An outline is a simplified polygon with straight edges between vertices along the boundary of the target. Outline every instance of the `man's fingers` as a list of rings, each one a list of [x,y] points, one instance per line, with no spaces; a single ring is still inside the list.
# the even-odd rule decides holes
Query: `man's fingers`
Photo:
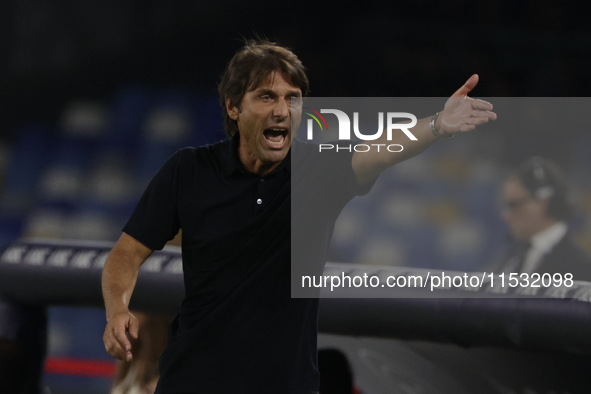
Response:
[[[479,76],[477,74],[473,74],[464,84],[464,85],[457,90],[451,97],[465,97],[470,93],[468,92],[472,91],[477,84],[479,80]]]
[[[118,346],[121,350],[121,352],[118,351],[118,355],[120,353],[123,355],[119,358],[122,360],[131,361],[133,357],[132,352],[132,347],[128,337],[126,331],[120,332],[122,331],[118,331],[114,333],[114,336]],[[137,334],[137,328],[136,330],[136,336]]]
[[[471,102],[472,109],[486,111],[492,111],[493,109],[493,105],[489,102],[484,100],[478,99],[472,99]]]
[[[455,92],[446,102],[442,113],[438,118],[440,132],[445,133],[465,132],[474,130],[477,126],[492,120],[497,120],[497,115],[493,111],[493,105],[489,102],[479,99],[474,99],[467,96],[471,90],[478,84],[479,78],[477,74],[473,74],[465,83],[462,87]]]
[[[490,111],[486,111],[485,113],[484,111],[484,116],[489,120],[496,120],[497,118],[497,114],[494,112]]]
[[[473,131],[476,127],[476,125],[472,124],[465,124],[461,126],[460,125],[459,131],[462,132],[466,132]]]
[[[125,353],[124,349],[122,349],[118,342],[114,342],[116,343],[106,343],[105,346],[107,353],[116,358],[120,360],[124,360],[125,358]]]
[[[138,339],[139,324],[137,320],[135,319],[130,319],[129,324],[128,330],[130,337],[134,339],[134,340]]]
[[[123,360],[125,359],[125,349],[121,345],[112,332],[108,332],[110,333],[105,333],[104,342],[106,351],[112,356],[118,359]]]
[[[486,111],[488,112],[482,112],[475,115],[474,115],[465,121],[469,124],[473,124],[477,125],[485,123],[491,120],[496,120],[496,115],[494,112],[490,112]]]
[[[128,338],[125,331],[121,331],[117,330],[119,331],[114,331],[114,336],[117,341],[122,348],[126,351],[130,351],[131,349],[131,343]]]
[[[138,337],[138,321],[131,313],[127,312],[116,315],[108,321],[103,339],[107,352],[112,356],[121,360],[131,361],[133,357],[132,352],[132,345],[131,340],[136,340]]]
[[[496,114],[492,112],[482,112],[486,115],[474,116],[469,118],[463,123],[458,126],[458,131],[463,132],[472,131],[478,126],[488,122],[496,119]]]

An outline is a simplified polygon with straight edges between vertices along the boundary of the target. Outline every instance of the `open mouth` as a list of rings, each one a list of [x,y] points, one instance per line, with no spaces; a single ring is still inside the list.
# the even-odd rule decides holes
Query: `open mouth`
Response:
[[[280,148],[284,146],[288,134],[288,130],[284,128],[269,128],[264,131],[264,136],[266,140],[271,147],[275,147]]]

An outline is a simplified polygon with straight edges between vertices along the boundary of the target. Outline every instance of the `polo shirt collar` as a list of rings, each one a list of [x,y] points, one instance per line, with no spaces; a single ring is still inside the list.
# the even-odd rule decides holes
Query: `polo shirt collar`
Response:
[[[240,140],[239,133],[236,133],[229,141],[227,148],[224,152],[222,163],[221,163],[224,175],[229,176],[238,173],[244,174],[249,172],[244,167],[239,157],[238,150]],[[265,176],[276,173],[280,171],[285,171],[290,172],[291,168],[289,164],[291,160],[291,146],[285,158],[275,170]]]

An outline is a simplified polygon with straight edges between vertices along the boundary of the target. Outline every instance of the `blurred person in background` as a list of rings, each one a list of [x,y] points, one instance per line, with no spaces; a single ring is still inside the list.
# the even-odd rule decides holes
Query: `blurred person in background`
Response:
[[[296,140],[291,117],[299,125],[301,110],[297,103],[309,92],[308,80],[302,62],[287,48],[265,41],[251,41],[235,54],[223,74],[219,89],[228,139],[214,145],[180,150],[167,161],[148,186],[104,266],[102,282],[107,321],[104,337],[105,349],[119,360],[133,361],[135,351],[130,340],[138,338],[138,321],[128,309],[140,266],[154,250],[159,249],[181,229],[185,297],[180,311],[171,324],[167,348],[160,358],[160,377],[157,388],[158,394],[187,393],[217,394],[234,393],[317,393],[319,385],[317,354],[317,298],[291,298],[291,206],[294,201],[303,213],[316,207],[317,200],[292,198],[291,148],[298,151],[306,177],[299,180],[297,192],[306,196],[322,196],[328,209],[322,212],[322,224],[312,229],[320,235],[312,239],[306,251],[314,264],[322,268],[335,219],[344,205],[356,195],[365,194],[382,171],[421,152],[442,138],[473,130],[479,125],[497,118],[490,103],[466,97],[479,81],[475,74],[446,102],[441,112],[417,122],[412,131],[416,138],[411,145],[402,133],[375,142],[407,144],[403,152],[393,154],[385,150],[373,154],[348,152],[320,156],[316,145]]]
[[[573,215],[573,206],[570,199],[569,189],[563,173],[555,163],[542,157],[533,157],[523,163],[512,172],[502,186],[502,218],[506,222],[513,244],[499,265],[499,271],[509,273],[536,273],[561,274],[572,273],[574,280],[591,281],[591,258],[574,241],[569,229],[569,220]]]
[[[47,349],[47,317],[45,308],[41,306],[34,306],[26,305],[6,299],[0,295],[0,392],[14,394],[42,394],[47,392],[42,385],[44,367]]]
[[[320,375],[320,379],[319,394],[362,394],[358,387],[354,385],[354,375],[348,359],[345,353],[335,348],[327,348],[318,350],[318,363]]]
[[[153,394],[159,377],[158,366],[158,360],[160,355],[166,346],[166,335],[167,329],[172,317],[133,311],[133,315],[138,319],[139,329],[138,338],[135,342],[135,356],[133,362],[129,363],[120,361],[117,363],[116,374],[111,394]]]

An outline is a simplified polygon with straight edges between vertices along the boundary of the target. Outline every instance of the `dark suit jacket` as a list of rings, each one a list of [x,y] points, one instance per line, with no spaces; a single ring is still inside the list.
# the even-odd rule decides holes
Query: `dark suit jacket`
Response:
[[[551,251],[543,256],[538,266],[536,272],[553,274],[554,273],[572,273],[574,280],[591,281],[591,257],[577,245],[567,233]]]
[[[569,273],[573,274],[573,280],[587,281],[591,282],[591,257],[580,247],[574,241],[568,232],[550,251],[542,257],[538,265],[536,272],[541,274],[545,273],[552,274],[557,273],[564,274]],[[515,258],[521,260],[524,255],[524,249],[522,244],[514,243],[509,249],[505,257],[501,259],[500,263],[494,264],[496,272],[518,272],[515,266]]]

